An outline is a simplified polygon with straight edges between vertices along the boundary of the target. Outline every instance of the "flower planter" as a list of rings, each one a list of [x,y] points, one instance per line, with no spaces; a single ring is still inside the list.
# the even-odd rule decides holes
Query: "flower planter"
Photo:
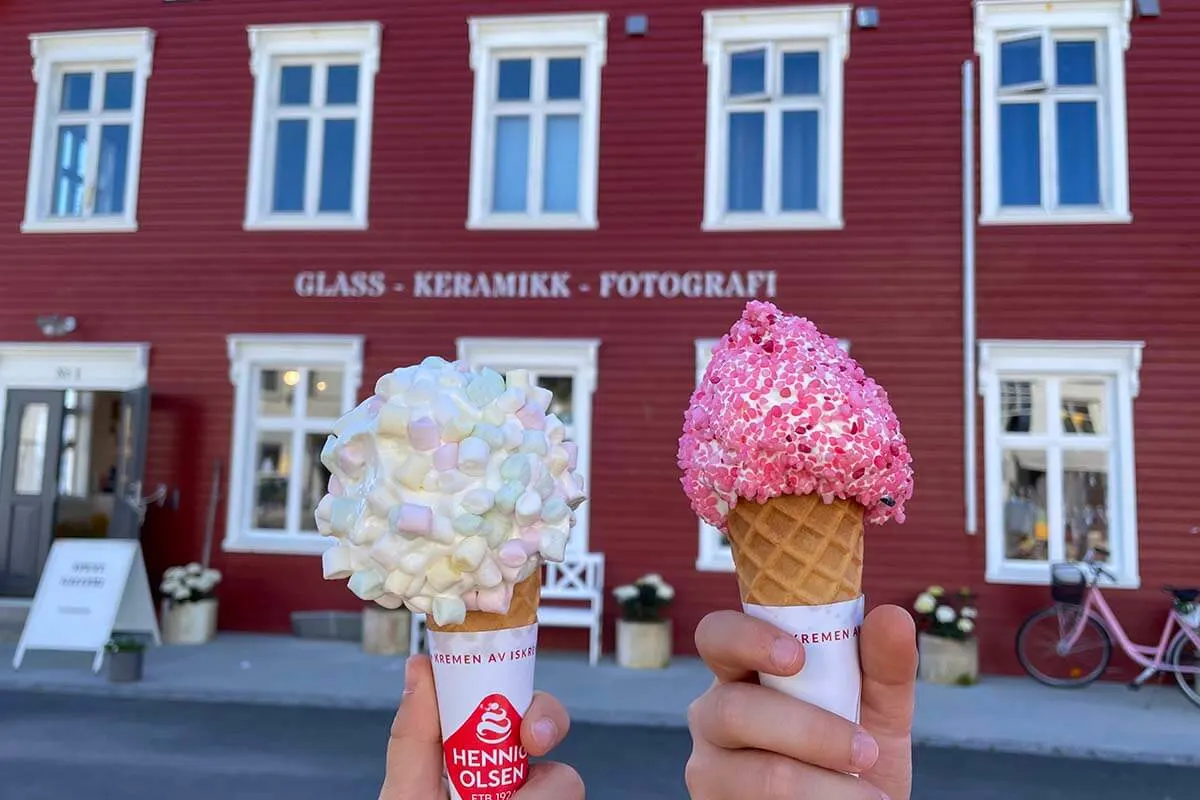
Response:
[[[973,638],[963,641],[921,633],[919,637],[919,663],[918,678],[926,682],[949,685],[967,685],[977,683],[979,672],[978,640]]]
[[[411,617],[410,612],[404,608],[392,610],[376,606],[364,608],[362,620],[362,648],[365,653],[379,655],[408,655],[410,647]]]
[[[672,625],[670,619],[650,622],[634,622],[623,620],[617,620],[617,645],[616,652],[618,664],[623,667],[638,669],[664,669],[670,664],[672,651]]]
[[[217,613],[218,605],[215,597],[194,602],[174,603],[164,600],[162,614],[162,639],[165,644],[188,645],[198,645],[212,641],[216,634]]]
[[[128,682],[136,682],[141,680],[143,675],[144,650],[112,652],[107,655],[108,667],[108,680],[113,683]]]

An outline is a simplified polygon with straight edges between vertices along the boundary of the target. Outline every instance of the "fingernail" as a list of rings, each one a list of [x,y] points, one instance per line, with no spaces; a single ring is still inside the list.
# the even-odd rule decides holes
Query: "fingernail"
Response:
[[[801,651],[800,644],[792,637],[781,637],[776,639],[772,646],[771,657],[773,664],[780,669],[790,669],[799,657]]]
[[[411,695],[415,690],[415,676],[413,676],[411,669],[411,662],[405,661],[404,687],[403,694],[405,696]]]
[[[557,737],[557,726],[554,721],[548,718],[543,718],[536,721],[532,727],[532,733],[535,740],[539,745],[545,748],[551,747],[554,743]]]
[[[851,752],[851,765],[857,769],[864,770],[873,766],[879,755],[879,747],[874,738],[864,731],[860,730],[855,733],[852,739]],[[887,800],[886,796],[883,800]]]

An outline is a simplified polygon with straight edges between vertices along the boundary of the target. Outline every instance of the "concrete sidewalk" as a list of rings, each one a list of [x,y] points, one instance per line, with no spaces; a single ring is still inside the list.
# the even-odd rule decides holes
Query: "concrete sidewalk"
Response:
[[[365,655],[356,644],[269,636],[226,634],[204,647],[161,647],[147,652],[145,680],[136,684],[109,684],[104,675],[90,672],[90,655],[29,652],[19,672],[11,669],[14,646],[0,644],[0,691],[34,691],[212,702],[266,703],[299,706],[392,709],[399,703],[403,677],[403,658]],[[1189,704],[1173,686],[1149,686],[1135,693],[1120,685],[1098,684],[1083,690],[1054,690],[1021,678],[989,678],[971,688],[919,684],[914,738],[918,743],[947,747],[1062,755],[1122,761],[1200,765],[1200,709]],[[538,655],[536,685],[560,698],[577,722],[685,727],[686,706],[708,687],[711,678],[699,660],[678,658],[667,671],[640,671],[618,668],[610,659],[591,669],[581,655],[544,652]]]

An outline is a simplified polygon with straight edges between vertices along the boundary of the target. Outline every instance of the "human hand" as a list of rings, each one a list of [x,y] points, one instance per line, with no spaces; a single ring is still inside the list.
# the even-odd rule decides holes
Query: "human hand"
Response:
[[[403,700],[392,725],[387,750],[387,770],[379,800],[448,800],[449,792],[444,774],[444,761],[439,716],[431,663],[427,656],[412,656],[407,662]],[[533,701],[522,722],[521,743],[532,757],[544,756],[564,739],[569,729],[569,717],[560,703],[549,695],[539,692],[534,695]],[[532,766],[528,783],[513,796],[513,800],[582,800],[585,796],[583,782],[575,770],[561,763],[540,763]]]
[[[788,677],[799,673],[805,660],[800,642],[770,624],[738,612],[724,611],[709,614],[698,626],[695,639],[700,654],[716,677],[711,688],[690,706],[688,718],[694,746],[685,772],[692,800],[910,800],[912,778],[911,734],[917,663],[914,624],[910,615],[898,606],[880,606],[867,615],[859,637],[862,678],[861,726],[759,684],[756,672]]]

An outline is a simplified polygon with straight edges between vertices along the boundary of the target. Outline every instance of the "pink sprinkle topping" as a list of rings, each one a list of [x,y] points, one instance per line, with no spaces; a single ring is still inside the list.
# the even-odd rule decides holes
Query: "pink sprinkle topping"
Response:
[[[699,518],[725,532],[728,512],[742,498],[759,502],[784,494],[820,494],[830,503],[834,497],[856,500],[864,506],[866,520],[873,523],[905,520],[904,504],[913,494],[912,459],[887,395],[833,339],[822,334],[811,321],[782,313],[771,302],[751,301],[728,334],[714,347],[712,358],[686,412],[678,453],[683,486]]]

